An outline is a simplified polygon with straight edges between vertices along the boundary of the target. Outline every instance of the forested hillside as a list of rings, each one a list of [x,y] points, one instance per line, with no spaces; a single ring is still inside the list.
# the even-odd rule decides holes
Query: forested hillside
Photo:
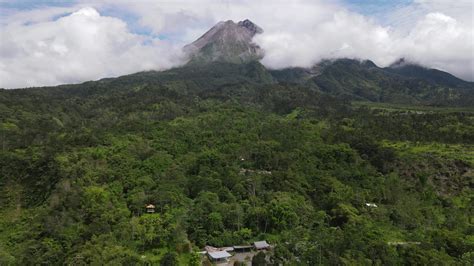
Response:
[[[0,91],[0,124],[2,148],[0,154],[0,265],[103,265],[200,265],[196,252],[206,245],[221,246],[244,244],[264,239],[274,245],[270,263],[290,265],[437,265],[472,265],[474,258],[473,190],[474,184],[474,116],[472,83],[441,83],[422,76],[384,70],[368,62],[341,60],[326,63],[312,69],[292,69],[269,71],[257,62],[239,65],[216,63],[200,66],[187,66],[162,72],[147,72],[75,85]],[[145,214],[146,204],[155,204],[157,213]]]

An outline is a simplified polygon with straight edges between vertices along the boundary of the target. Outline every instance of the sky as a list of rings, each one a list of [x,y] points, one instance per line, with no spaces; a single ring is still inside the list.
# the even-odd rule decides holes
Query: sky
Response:
[[[267,68],[309,67],[324,59],[344,58],[367,59],[384,68],[402,57],[411,62],[446,71],[466,80],[474,81],[474,8],[472,0],[268,0],[155,0],[44,0],[0,0],[0,88],[17,88],[75,83],[122,75],[147,70],[163,70],[182,65],[185,61],[181,47],[193,41],[218,22],[231,19],[237,21],[249,19],[264,29],[264,33],[257,35],[253,40],[265,50],[265,56],[261,61]]]

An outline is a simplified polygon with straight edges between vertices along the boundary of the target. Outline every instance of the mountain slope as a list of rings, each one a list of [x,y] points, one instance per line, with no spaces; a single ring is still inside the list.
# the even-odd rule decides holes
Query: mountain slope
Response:
[[[361,100],[365,101],[399,103],[433,105],[455,105],[470,106],[474,105],[474,86],[472,82],[467,82],[456,78],[447,73],[436,70],[427,70],[421,67],[409,67],[416,69],[416,73],[399,69],[389,68],[380,68],[370,61],[361,61],[349,59],[325,60],[311,68],[292,68],[280,70],[272,70],[271,73],[278,82],[301,84],[312,87],[328,94],[353,100]]]
[[[406,77],[426,80],[432,83],[449,87],[460,88],[466,88],[470,87],[473,88],[473,84],[460,79],[449,73],[435,69],[430,69],[416,64],[412,64],[406,61],[402,58],[384,69],[389,72],[398,74]]]

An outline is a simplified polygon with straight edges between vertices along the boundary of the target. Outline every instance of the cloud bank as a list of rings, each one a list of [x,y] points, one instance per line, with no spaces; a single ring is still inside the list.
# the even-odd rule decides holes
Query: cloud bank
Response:
[[[381,26],[371,19],[345,10],[334,11],[329,17],[316,17],[311,19],[304,24],[292,25],[280,25],[263,35],[257,37],[256,40],[266,52],[266,56],[262,62],[268,66],[278,68],[289,66],[303,66],[308,67],[324,58],[337,58],[346,57],[373,60],[377,65],[386,66],[402,57],[415,63],[447,71],[468,80],[473,80],[474,48],[472,23],[463,22],[440,12],[429,12],[418,17],[416,21],[412,21],[409,29],[395,28],[388,26]]]
[[[38,21],[30,21],[16,20],[4,27],[1,31],[0,54],[0,87],[12,88],[64,84],[115,76],[151,69],[165,69],[177,65],[181,62],[180,49],[168,43],[155,38],[134,34],[129,31],[125,22],[117,18],[101,16],[95,8],[86,7],[53,20],[42,18]]]
[[[165,69],[184,63],[180,50],[183,45],[194,40],[219,21],[231,19],[237,21],[249,18],[266,31],[254,39],[266,52],[262,63],[271,68],[281,68],[295,66],[308,67],[322,59],[343,57],[369,59],[381,66],[385,66],[402,57],[419,64],[447,71],[467,80],[474,80],[474,50],[473,4],[468,0],[459,0],[455,2],[440,0],[416,0],[411,4],[389,11],[382,17],[368,17],[349,10],[343,2],[308,0],[282,1],[274,0],[253,1],[245,0],[228,1],[206,0],[200,1],[182,0],[178,2],[162,1],[144,1],[106,0],[97,3],[85,0],[66,8],[47,7],[32,11],[19,11],[10,13],[0,19],[0,87],[18,87],[52,85],[90,80],[136,72],[151,69]]]

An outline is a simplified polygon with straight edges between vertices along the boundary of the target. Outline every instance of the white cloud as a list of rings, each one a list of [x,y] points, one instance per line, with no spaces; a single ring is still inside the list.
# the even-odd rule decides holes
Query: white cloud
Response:
[[[374,19],[346,10],[340,1],[318,0],[266,0],[258,1],[242,0],[162,1],[140,0],[135,1],[113,0],[94,1],[84,0],[77,7],[35,10],[29,14],[22,12],[1,18],[0,65],[0,87],[44,85],[75,82],[135,72],[147,69],[162,69],[180,64],[180,49],[182,45],[194,40],[219,21],[231,19],[237,21],[249,18],[264,29],[264,33],[254,40],[266,50],[266,56],[262,61],[267,67],[278,68],[293,66],[309,66],[325,58],[349,57],[372,60],[380,66],[386,66],[400,57],[404,57],[427,66],[442,69],[466,79],[473,80],[474,49],[472,4],[470,0],[447,1],[441,0],[417,0],[411,5],[402,7],[386,15],[392,23],[381,25]],[[90,6],[98,10],[113,10],[133,14],[138,18],[136,24],[146,28],[156,36],[166,37],[164,42],[152,37],[131,33],[124,20],[101,15],[91,9],[78,10],[78,7]],[[55,20],[50,19],[64,13],[70,14]],[[70,15],[71,10],[77,11]]]
[[[82,8],[77,11],[56,20],[49,20],[25,24],[15,20],[1,30],[0,55],[0,87],[18,87],[52,85],[83,81],[121,75],[144,70],[169,68],[180,63],[180,49],[166,42],[130,33],[125,22],[117,18],[101,16],[94,8]]]
[[[410,32],[408,36],[400,41],[400,53],[404,53],[410,59],[421,64],[448,71],[456,74],[468,80],[474,80],[474,43],[473,39],[474,33],[473,28],[459,22],[455,19],[441,13],[429,13],[421,20],[417,24]]]
[[[454,1],[442,0],[414,0],[414,4],[411,6],[415,9],[423,10],[426,13],[441,12],[449,16],[454,17],[459,21],[463,23],[471,24],[472,27],[474,16],[474,4],[472,0],[458,0]]]
[[[396,56],[391,53],[392,47],[392,40],[387,29],[376,25],[362,16],[344,11],[339,11],[323,21],[316,21],[307,24],[301,27],[290,30],[285,30],[275,33],[269,32],[255,38],[256,42],[259,43],[266,52],[266,56],[262,62],[271,67],[279,68],[287,66],[299,66],[308,67],[321,60],[327,58],[336,58],[345,57],[367,59],[372,58],[380,64],[386,64],[396,59]]]

